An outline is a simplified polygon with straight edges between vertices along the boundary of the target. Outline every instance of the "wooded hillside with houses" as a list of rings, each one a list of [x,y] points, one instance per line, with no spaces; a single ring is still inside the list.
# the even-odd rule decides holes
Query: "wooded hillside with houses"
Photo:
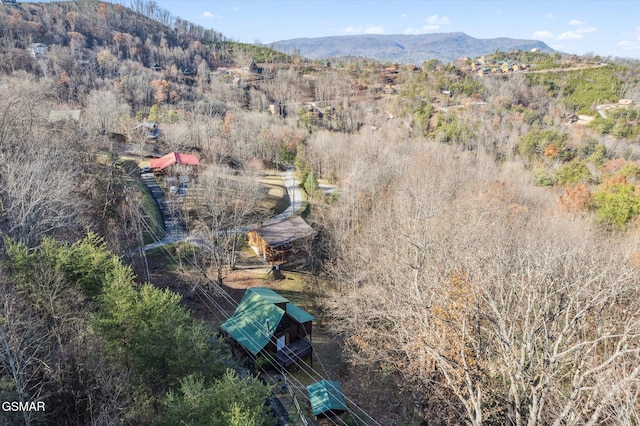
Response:
[[[453,424],[640,424],[640,64],[633,60],[514,50],[448,62],[432,59],[409,65],[358,58],[306,58],[229,40],[224,35],[173,16],[152,2],[133,1],[130,5],[84,0],[46,3],[1,2],[0,13],[0,402],[44,401],[45,411],[0,411],[2,424],[122,424],[263,425],[288,424],[409,425]]]

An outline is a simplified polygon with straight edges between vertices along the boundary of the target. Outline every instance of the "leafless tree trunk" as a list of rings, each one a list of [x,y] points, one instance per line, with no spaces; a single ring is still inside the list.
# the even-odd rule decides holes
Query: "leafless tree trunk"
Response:
[[[437,394],[436,388],[456,397],[456,401],[440,401],[461,421],[476,425],[489,421],[509,421],[517,425],[631,422],[637,421],[637,402],[632,402],[640,384],[637,361],[640,356],[640,298],[633,258],[634,240],[626,251],[579,222],[548,213],[548,207],[535,190],[484,178],[498,174],[481,155],[460,155],[454,160],[446,155],[449,150],[434,146],[421,156],[413,152],[409,162],[398,162],[389,180],[377,180],[379,185],[365,209],[361,200],[374,191],[362,183],[367,173],[359,175],[344,194],[341,214],[357,218],[356,227],[337,226],[345,234],[334,237],[340,251],[326,268],[338,281],[326,300],[334,329],[345,336],[347,354],[352,363],[399,372],[407,387]],[[361,206],[357,216],[350,212],[352,203]]]
[[[78,183],[77,179],[78,171],[69,166],[74,163],[69,158],[70,152],[51,145],[46,141],[39,138],[24,142],[11,153],[0,152],[0,209],[3,218],[0,222],[0,226],[7,235],[30,246],[37,242],[43,236],[59,230],[77,227],[76,221],[82,209],[82,203],[77,194]]]
[[[210,168],[201,174],[199,179],[202,186],[205,211],[199,222],[197,229],[202,238],[205,250],[210,256],[211,265],[216,269],[216,281],[221,285],[225,276],[224,269],[234,269],[242,243],[248,226],[260,220],[256,213],[263,196],[259,186],[254,179],[232,175],[220,168]]]
[[[22,403],[41,400],[45,396],[44,392],[46,387],[53,382],[51,375],[55,366],[52,360],[52,348],[55,344],[53,338],[39,318],[30,314],[30,309],[20,304],[17,296],[12,290],[5,277],[0,277],[2,284],[0,291],[0,367],[1,375],[9,380],[11,387],[8,393]],[[25,424],[30,424],[39,413],[26,410],[21,413]]]

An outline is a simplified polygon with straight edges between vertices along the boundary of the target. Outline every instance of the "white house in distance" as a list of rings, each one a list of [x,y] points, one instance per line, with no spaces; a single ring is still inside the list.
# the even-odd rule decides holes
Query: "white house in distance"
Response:
[[[35,59],[45,59],[48,53],[48,46],[45,45],[41,43],[31,43],[27,49],[31,57]]]

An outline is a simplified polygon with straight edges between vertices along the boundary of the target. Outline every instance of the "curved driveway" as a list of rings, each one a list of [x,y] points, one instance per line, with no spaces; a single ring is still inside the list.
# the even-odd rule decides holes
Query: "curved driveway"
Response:
[[[286,190],[289,196],[290,201],[289,206],[285,211],[265,221],[264,224],[271,224],[283,221],[292,216],[302,208],[303,197],[299,185],[294,176],[295,167],[289,166],[286,171],[280,173],[285,184]]]
[[[164,193],[158,185],[152,173],[146,173],[141,175],[143,181],[148,188],[154,200],[162,215],[164,224],[165,236],[160,240],[144,246],[144,250],[147,251],[169,244],[191,239],[189,235],[180,225],[179,221],[172,216],[167,206]],[[289,165],[286,170],[281,173],[290,201],[289,205],[285,211],[264,221],[265,225],[281,222],[292,216],[302,208],[303,202],[303,197],[298,183],[295,178],[295,167]],[[236,230],[239,232],[246,232],[257,227],[257,225],[252,225]]]

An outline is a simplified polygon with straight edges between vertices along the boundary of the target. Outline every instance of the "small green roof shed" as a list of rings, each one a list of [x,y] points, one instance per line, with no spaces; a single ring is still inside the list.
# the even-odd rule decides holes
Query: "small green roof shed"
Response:
[[[348,410],[345,404],[343,395],[340,384],[335,381],[322,380],[307,386],[308,395],[314,416],[320,416]]]

